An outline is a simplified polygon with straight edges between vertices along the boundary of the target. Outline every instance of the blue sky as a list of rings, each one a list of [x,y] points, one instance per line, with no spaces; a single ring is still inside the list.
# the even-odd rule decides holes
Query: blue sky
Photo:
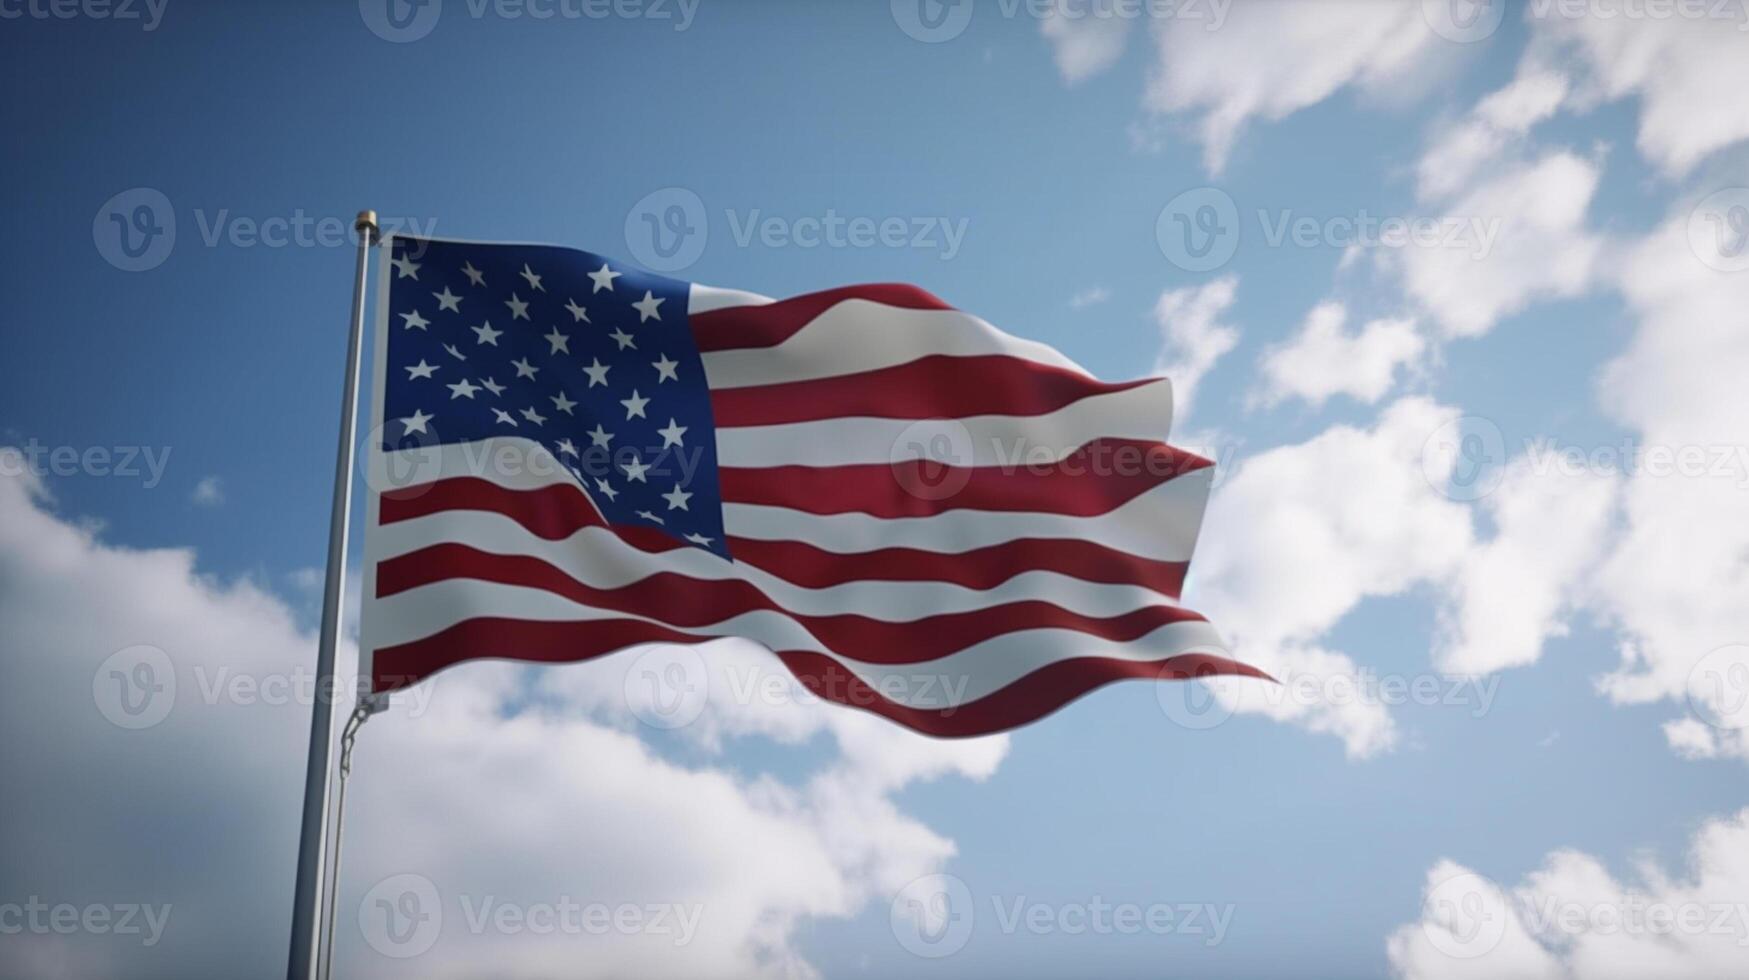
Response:
[[[53,836],[54,809],[0,805],[15,838],[49,842],[0,859],[0,901],[175,902],[164,943],[139,952],[117,935],[0,936],[0,975],[100,967],[122,974],[273,975],[289,903],[300,712],[194,705],[145,733],[106,725],[80,686],[122,641],[166,649],[180,676],[266,631],[259,663],[290,671],[307,652],[323,550],[353,248],[345,241],[255,242],[271,221],[349,222],[360,207],[437,236],[564,243],[637,262],[651,252],[638,230],[647,195],[687,192],[706,243],[676,277],[779,296],[854,282],[909,281],[1114,379],[1166,369],[1196,394],[1173,431],[1223,464],[1189,590],[1254,663],[1316,682],[1317,695],[1272,706],[1257,688],[1222,686],[1214,728],[1186,728],[1145,683],[1107,688],[994,746],[939,748],[789,704],[804,720],[724,714],[707,735],[640,726],[608,668],[454,670],[424,719],[385,720],[351,819],[343,924],[383,876],[417,869],[448,895],[644,894],[638,853],[685,848],[637,833],[644,806],[685,810],[699,780],[723,780],[752,829],[720,848],[805,832],[871,855],[841,867],[711,865],[710,905],[758,910],[767,923],[724,926],[692,962],[632,941],[605,957],[586,942],[448,933],[422,960],[380,956],[356,927],[343,932],[340,957],[359,975],[399,976],[488,961],[510,976],[608,969],[855,976],[1229,976],[1704,975],[1749,964],[1749,920],[1663,944],[1643,936],[1526,932],[1522,908],[1550,895],[1592,909],[1633,895],[1725,905],[1749,897],[1749,873],[1708,863],[1707,841],[1747,839],[1743,725],[1692,711],[1690,680],[1749,639],[1740,599],[1749,571],[1741,429],[1748,279],[1735,260],[1749,174],[1745,17],[1605,16],[1602,1],[1558,17],[1515,6],[1488,37],[1453,40],[1427,10],[1337,3],[1180,6],[1178,16],[1053,20],[979,0],[961,34],[928,44],[903,31],[906,5],[766,2],[636,5],[642,16],[566,17],[447,0],[427,35],[395,43],[371,29],[372,1],[272,5],[170,2],[157,23],[29,13],[0,23],[9,161],[0,262],[9,382],[0,388],[0,445],[152,450],[162,479],[40,465],[4,497],[17,518],[0,589],[41,624],[10,628],[18,681],[72,746],[62,772],[26,774],[26,794],[112,814],[102,853],[235,849],[246,886],[189,881],[146,859],[72,871],[78,840]],[[494,770],[591,785],[590,760],[541,758],[607,744],[628,780],[648,766],[651,794],[593,846],[589,789],[523,799],[565,837],[469,836],[467,793],[386,775],[456,743],[444,731],[493,739]],[[1224,933],[1069,934],[1000,928],[997,904],[1081,908],[1094,901],[1226,909]],[[1270,242],[1272,222],[1365,215],[1489,229],[1496,244],[1480,259],[1442,248],[1358,248],[1325,229],[1308,245]],[[965,882],[977,911],[969,942],[941,959],[914,956],[891,912],[907,881],[939,872]],[[1240,231],[1229,262],[1187,270],[1157,230],[1169,202],[1204,187],[1232,202]],[[1454,867],[1490,878],[1506,936],[1474,957],[1446,955],[1454,928],[1423,903]],[[736,235],[752,220],[824,218],[828,212],[928,229],[917,245],[819,248]],[[127,760],[122,784],[165,797],[178,746],[207,760],[198,814],[153,805],[174,833],[68,785]],[[152,269],[119,269],[103,217],[139,187],[161,193],[175,244]],[[1477,499],[1440,483],[1436,434],[1457,417],[1499,436],[1498,489]],[[1435,703],[1331,704],[1330,681],[1367,672],[1439,685]],[[1599,456],[1623,442],[1719,455],[1727,473],[1659,476]],[[846,804],[821,776],[868,777],[872,751],[903,773]],[[772,815],[762,779],[797,793],[795,826]],[[197,830],[234,808],[261,816],[250,834]],[[1588,460],[1571,473],[1528,450],[1537,439]],[[1317,335],[1313,310],[1335,302],[1342,325]],[[154,564],[155,549],[189,549],[192,568]],[[181,634],[238,617],[226,639]]]

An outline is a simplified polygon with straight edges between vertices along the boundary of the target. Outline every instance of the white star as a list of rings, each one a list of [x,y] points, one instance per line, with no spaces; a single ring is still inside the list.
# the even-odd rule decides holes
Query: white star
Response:
[[[557,445],[560,453],[576,456],[578,452],[574,444],[569,439],[561,439]]]
[[[454,345],[445,343],[443,346],[447,353],[459,360],[467,360],[466,356],[459,351]]]
[[[657,431],[664,439],[664,449],[674,446],[683,446],[683,434],[688,431],[688,427],[678,426],[676,420],[671,417],[668,426]]]
[[[566,309],[574,316],[574,322],[590,322],[588,317],[586,308],[576,304],[574,300],[567,300]]]
[[[413,416],[402,420],[404,427],[404,434],[411,434],[415,432],[427,434],[427,423],[432,420],[433,416],[425,414],[422,410],[417,410]]]
[[[568,335],[560,334],[555,326],[550,333],[543,338],[548,341],[551,346],[549,354],[568,353]]]
[[[645,474],[651,468],[649,464],[644,464],[634,455],[631,462],[627,464],[622,464],[621,468],[626,472],[628,481],[647,482]]]
[[[604,479],[596,479],[596,484],[598,491],[605,496],[611,502],[617,498],[618,491],[613,489]]]
[[[405,321],[404,328],[411,329],[426,329],[429,323],[416,309],[412,312],[408,313],[399,314]]]
[[[557,411],[560,411],[568,415],[574,414],[573,409],[577,403],[569,399],[563,391],[559,395],[551,397]]]
[[[678,366],[678,362],[668,359],[665,352],[657,362],[652,362],[652,366],[658,371],[658,384],[668,380],[678,380],[676,370]]]
[[[517,294],[513,293],[510,299],[505,304],[511,309],[513,321],[517,319],[530,319],[527,313],[527,303],[520,300]]]
[[[503,331],[494,330],[487,320],[481,326],[469,328],[477,335],[477,345],[490,344],[497,347],[497,338],[502,335]]]
[[[500,423],[506,423],[514,427],[518,426],[517,422],[510,414],[503,410],[494,408],[492,410],[496,417],[496,421]]]
[[[625,333],[622,329],[616,328],[616,330],[609,335],[618,345],[618,349],[623,350],[629,348],[635,349],[635,344],[631,335]]]
[[[609,444],[614,435],[605,431],[602,426],[598,423],[595,428],[587,433],[590,437],[593,445],[597,447],[606,448]]]
[[[496,383],[494,379],[487,377],[482,382],[483,386],[495,396],[499,396],[506,390],[505,386]]]
[[[684,535],[684,539],[701,546],[709,546],[714,539],[697,533],[691,533]]]
[[[454,295],[446,285],[442,292],[433,294],[438,300],[440,304],[440,311],[445,310],[459,313],[459,302],[461,297]]]
[[[612,271],[605,262],[601,269],[587,274],[593,283],[592,293],[605,289],[611,290],[613,286],[613,280],[624,274]]]
[[[626,407],[628,420],[633,417],[645,417],[645,407],[651,399],[640,397],[638,392],[635,388],[630,398],[619,402]]]
[[[437,368],[429,364],[422,358],[418,365],[413,366],[409,366],[405,368],[409,373],[409,380],[420,379],[427,379],[432,377]]]
[[[517,377],[521,378],[525,377],[533,380],[539,369],[528,362],[526,358],[522,358],[512,362],[513,367],[515,367]]]
[[[531,407],[522,410],[523,417],[532,423],[538,425],[544,424],[546,418],[538,413]]]
[[[653,319],[660,321],[660,315],[657,308],[666,300],[654,298],[652,292],[647,290],[644,299],[631,305],[640,312],[640,323]]]
[[[452,392],[452,400],[459,397],[465,397],[472,400],[480,387],[471,383],[465,377],[457,383],[446,385]]]
[[[605,386],[607,373],[610,369],[610,365],[602,365],[597,358],[592,358],[592,364],[582,370],[589,376],[588,387],[593,387],[599,384]]]
[[[658,524],[665,524],[665,521],[660,517],[646,510],[636,511],[636,516],[652,521]]]
[[[397,278],[411,278],[417,280],[417,273],[421,266],[403,255],[390,261],[395,268],[397,273]]]
[[[682,490],[678,483],[670,493],[659,495],[667,501],[670,509],[688,510],[687,502],[693,494]]]
[[[465,262],[462,271],[469,279],[472,286],[485,286],[483,275],[481,271],[473,267],[470,262]]]
[[[528,281],[532,289],[543,292],[545,291],[542,282],[542,277],[534,273],[529,266],[526,262],[520,275]]]

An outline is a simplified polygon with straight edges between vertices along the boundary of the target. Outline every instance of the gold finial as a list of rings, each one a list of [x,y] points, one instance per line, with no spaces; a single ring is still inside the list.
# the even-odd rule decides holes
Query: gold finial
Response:
[[[374,243],[378,240],[379,232],[377,213],[373,210],[364,210],[359,212],[355,220],[355,231],[362,236],[368,236],[368,241]]]

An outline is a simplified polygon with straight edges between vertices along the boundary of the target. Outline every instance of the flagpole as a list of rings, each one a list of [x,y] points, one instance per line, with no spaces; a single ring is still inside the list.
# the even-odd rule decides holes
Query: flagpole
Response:
[[[323,899],[321,946],[318,980],[331,980],[340,880],[347,789],[351,774],[353,749],[358,732],[370,716],[387,709],[387,702],[363,695],[342,730],[331,847]]]
[[[378,227],[375,211],[361,211],[354,222],[359,242],[332,505],[323,608],[318,650],[316,685],[306,771],[287,980],[311,980],[316,952],[319,901],[323,891],[324,858],[331,773],[332,710],[336,651],[341,626],[345,565],[349,532],[362,339],[370,248],[377,243]]]

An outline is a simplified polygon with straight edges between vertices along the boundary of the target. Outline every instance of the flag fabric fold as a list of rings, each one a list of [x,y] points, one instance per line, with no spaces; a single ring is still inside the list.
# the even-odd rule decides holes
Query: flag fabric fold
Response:
[[[976,736],[1028,723],[1114,680],[1261,673],[1230,658],[1217,631],[1179,600],[1214,469],[1208,461],[1165,443],[1173,402],[1166,378],[1104,383],[1048,346],[1012,337],[910,285],[851,286],[776,301],[656,276],[577,249],[392,237],[385,242],[375,351],[374,426],[370,439],[361,658],[372,691],[394,691],[468,659],[576,662],[637,645],[740,637],[765,645],[810,692],[936,736]]]

